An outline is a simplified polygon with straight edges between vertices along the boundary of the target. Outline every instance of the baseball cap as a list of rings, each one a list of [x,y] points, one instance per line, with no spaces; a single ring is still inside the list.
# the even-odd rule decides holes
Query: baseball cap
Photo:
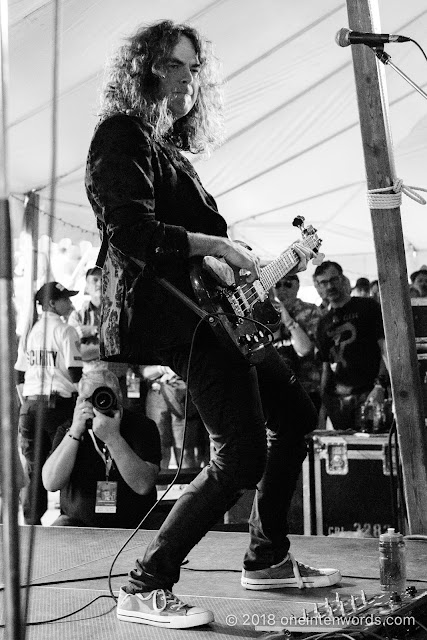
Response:
[[[420,273],[422,273],[427,274],[427,265],[422,265],[418,270],[414,272],[410,275],[410,279],[411,283],[414,283],[415,280]]]
[[[58,300],[62,298],[72,297],[78,294],[80,292],[73,290],[69,290],[59,283],[55,281],[46,283],[39,289],[35,295],[35,300],[42,304],[43,304],[51,300]]]

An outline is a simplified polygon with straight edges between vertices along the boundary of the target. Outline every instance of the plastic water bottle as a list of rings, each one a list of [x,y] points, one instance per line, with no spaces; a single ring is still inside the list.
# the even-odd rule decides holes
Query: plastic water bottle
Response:
[[[359,414],[356,428],[359,428],[360,432],[373,433],[379,433],[383,431],[385,426],[385,419],[384,402],[385,394],[384,389],[381,384],[377,382],[374,387],[375,394],[374,397],[370,397],[359,409]]]
[[[379,544],[380,584],[381,591],[402,593],[405,589],[406,581],[406,565],[405,542],[402,534],[396,532],[394,528],[388,528],[387,533],[381,534],[379,538]]]
[[[356,428],[361,432],[368,433],[372,433],[373,428],[372,405],[367,401],[363,404],[362,404],[359,410],[359,416],[356,424]]]

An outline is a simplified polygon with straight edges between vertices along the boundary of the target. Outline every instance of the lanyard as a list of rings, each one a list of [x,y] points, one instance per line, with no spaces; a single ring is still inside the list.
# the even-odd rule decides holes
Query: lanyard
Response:
[[[113,460],[108,449],[106,445],[104,444],[102,452],[99,447],[92,429],[87,429],[92,439],[95,449],[102,459],[105,465],[106,481],[108,481],[110,472],[113,462]]]

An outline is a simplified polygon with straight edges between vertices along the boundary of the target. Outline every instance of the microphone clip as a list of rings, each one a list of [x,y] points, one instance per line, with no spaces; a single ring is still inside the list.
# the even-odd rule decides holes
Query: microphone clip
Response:
[[[384,47],[385,46],[381,45],[377,47],[373,47],[373,50],[376,56],[384,65],[388,64],[391,58],[391,57],[384,49]]]

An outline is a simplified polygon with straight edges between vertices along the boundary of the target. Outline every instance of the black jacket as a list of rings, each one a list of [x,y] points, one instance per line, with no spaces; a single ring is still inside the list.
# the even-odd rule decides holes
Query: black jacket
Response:
[[[220,236],[227,236],[226,223],[218,212],[215,201],[204,189],[191,163],[173,147],[155,142],[139,117],[116,115],[102,121],[95,130],[88,156],[86,178],[87,195],[95,213],[102,238],[107,239],[108,249],[103,270],[102,304],[100,337],[102,358],[137,363],[154,362],[156,349],[172,347],[189,342],[199,317],[179,300],[160,286],[152,277],[153,273],[166,278],[194,299],[188,275],[188,231]],[[144,272],[131,261],[132,256],[146,263]]]

